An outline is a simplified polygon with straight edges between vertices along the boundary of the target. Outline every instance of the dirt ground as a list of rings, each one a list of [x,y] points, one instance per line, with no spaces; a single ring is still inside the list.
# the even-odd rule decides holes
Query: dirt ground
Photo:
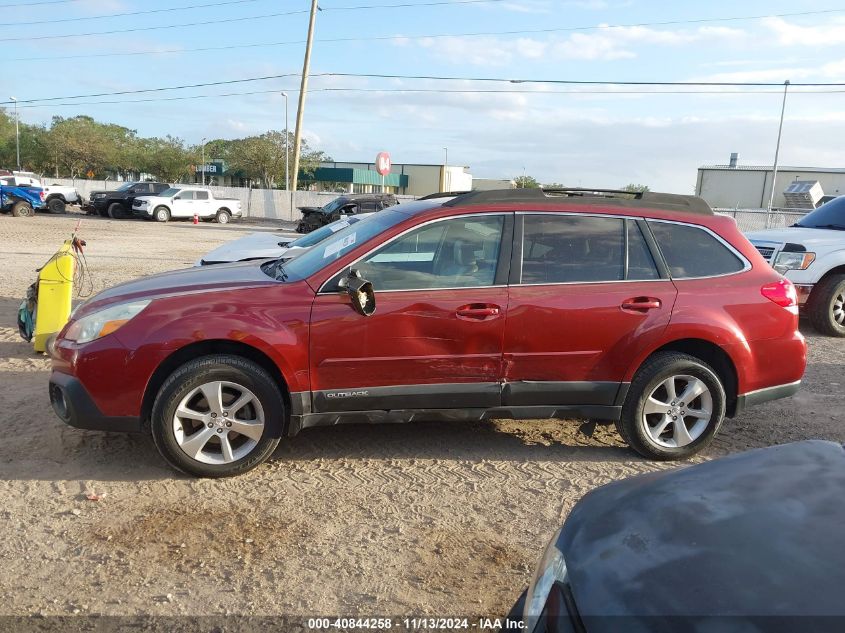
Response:
[[[0,216],[2,243],[0,286],[0,517],[5,528],[0,548],[0,615],[225,615],[504,615],[527,583],[542,548],[583,493],[610,481],[672,465],[649,463],[627,450],[611,427],[599,427],[591,438],[580,433],[578,422],[536,421],[334,427],[308,430],[282,443],[272,461],[242,477],[219,481],[199,481],[173,472],[158,455],[149,437],[80,431],[63,425],[53,414],[47,398],[48,360],[19,339],[15,323],[16,308],[39,267],[71,232],[81,215],[43,216],[28,219]],[[727,422],[714,444],[700,459],[807,438],[845,441],[845,341],[819,337],[802,325],[810,344],[810,362],[803,389],[797,396],[763,405]],[[222,242],[266,226],[172,223],[168,224],[84,218],[81,227],[95,290],[141,275],[183,267]],[[97,502],[85,498],[92,490],[103,497]]]

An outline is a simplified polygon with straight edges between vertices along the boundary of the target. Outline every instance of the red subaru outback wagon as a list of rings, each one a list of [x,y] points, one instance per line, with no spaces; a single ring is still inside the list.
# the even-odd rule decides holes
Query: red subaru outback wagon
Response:
[[[796,393],[805,368],[806,344],[799,331],[795,289],[763,260],[730,218],[718,216],[700,198],[666,194],[571,190],[513,190],[471,193],[398,205],[343,229],[297,258],[188,269],[143,278],[108,289],[79,307],[51,347],[53,362],[49,393],[55,411],[66,423],[85,429],[150,432],[162,455],[175,467],[198,476],[218,477],[241,473],[267,460],[281,439],[313,426],[380,421],[575,418],[615,421],[622,438],[643,456],[662,460],[688,457],[709,444],[725,417],[739,414],[747,406]]]

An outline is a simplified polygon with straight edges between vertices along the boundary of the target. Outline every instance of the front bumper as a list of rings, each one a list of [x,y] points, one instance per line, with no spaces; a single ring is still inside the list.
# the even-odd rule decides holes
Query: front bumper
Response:
[[[68,425],[81,429],[120,432],[141,432],[142,428],[140,419],[136,417],[118,417],[104,416],[80,381],[73,376],[59,372],[53,371],[50,378],[49,387],[49,394],[52,407],[57,416]]]

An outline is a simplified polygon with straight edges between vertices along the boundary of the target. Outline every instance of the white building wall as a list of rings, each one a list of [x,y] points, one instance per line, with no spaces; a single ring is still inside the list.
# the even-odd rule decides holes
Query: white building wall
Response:
[[[696,193],[705,199],[712,207],[723,208],[767,208],[771,192],[772,170],[758,170],[719,168],[699,168]],[[786,168],[778,171],[773,206],[779,208],[786,207],[783,191],[794,181],[818,181],[821,185],[825,195],[845,195],[845,172],[800,170]]]

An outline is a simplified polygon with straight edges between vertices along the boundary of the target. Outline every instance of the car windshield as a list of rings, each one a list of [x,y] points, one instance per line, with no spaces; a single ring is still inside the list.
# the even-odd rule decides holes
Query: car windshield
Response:
[[[831,229],[845,230],[845,195],[834,199],[826,203],[807,215],[793,226],[808,228]]]
[[[165,190],[159,194],[158,195],[162,197],[172,197],[178,194],[181,190],[178,188],[172,188],[172,187]]]
[[[136,184],[137,183],[131,182],[127,182],[129,183],[125,183],[118,188],[117,191],[123,191],[127,190]]]
[[[356,216],[351,217],[333,222],[291,242],[286,246],[290,247],[308,248],[324,240],[343,229],[364,219]]]
[[[332,201],[325,205],[321,208],[321,212],[326,213],[331,213],[339,208],[348,201],[348,200],[341,196]]]

